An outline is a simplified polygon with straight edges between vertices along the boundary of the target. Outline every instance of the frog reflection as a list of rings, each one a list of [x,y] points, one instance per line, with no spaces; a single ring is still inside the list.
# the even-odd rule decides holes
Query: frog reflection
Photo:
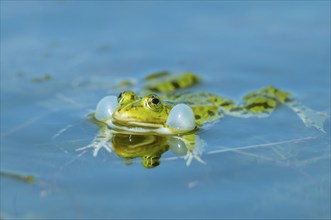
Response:
[[[141,158],[142,164],[145,168],[153,168],[160,165],[160,159],[163,153],[167,152],[170,149],[174,153],[178,155],[186,155],[187,165],[191,162],[192,158],[194,157],[200,161],[203,162],[200,158],[197,151],[194,151],[194,146],[191,145],[198,141],[191,143],[186,140],[195,140],[198,138],[195,134],[186,135],[183,137],[176,136],[146,135],[141,135],[123,134],[119,133],[117,134],[113,134],[112,139],[112,147],[114,152],[120,157],[125,159],[129,165],[133,159],[137,158]]]
[[[147,168],[152,168],[159,165],[162,154],[170,150],[175,154],[183,158],[186,162],[187,166],[189,166],[193,159],[194,159],[201,163],[205,163],[201,158],[204,142],[200,139],[198,135],[191,133],[186,134],[170,135],[147,134],[143,133],[130,133],[126,131],[121,131],[109,129],[107,125],[99,121],[91,113],[90,117],[90,121],[98,125],[99,129],[98,135],[94,139],[90,145],[77,149],[78,150],[83,150],[91,148],[93,149],[93,155],[96,156],[101,149],[104,149],[110,153],[114,152],[116,154],[121,158],[125,159],[126,164],[130,164],[136,158],[141,158],[143,166]]]

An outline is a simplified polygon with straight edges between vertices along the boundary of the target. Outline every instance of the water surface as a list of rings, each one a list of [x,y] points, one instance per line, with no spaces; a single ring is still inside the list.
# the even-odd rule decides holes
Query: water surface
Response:
[[[87,116],[102,96],[119,93],[111,87],[126,79],[138,82],[147,74],[157,71],[166,70],[175,72],[192,71],[204,78],[204,82],[194,89],[208,91],[238,100],[246,93],[270,84],[291,92],[304,104],[319,111],[330,113],[330,3],[326,1],[236,2],[221,1],[217,2],[97,2],[81,1],[77,2],[55,1],[50,2],[14,1],[1,1],[1,172],[1,217],[5,219],[18,218],[170,218],[330,218],[330,120],[325,125],[326,134],[304,126],[297,116],[287,108],[283,107],[274,112],[271,117],[262,119],[245,119],[226,117],[217,123],[206,127],[199,134],[206,144],[202,158],[207,165],[194,161],[188,168],[184,160],[169,151],[162,155],[161,165],[153,169],[145,169],[138,160],[130,165],[125,165],[124,160],[103,150],[94,158],[91,151],[77,153],[76,149],[90,143],[98,130],[97,126],[89,121]],[[35,182],[29,183],[15,174],[25,177],[30,175],[35,178]]]

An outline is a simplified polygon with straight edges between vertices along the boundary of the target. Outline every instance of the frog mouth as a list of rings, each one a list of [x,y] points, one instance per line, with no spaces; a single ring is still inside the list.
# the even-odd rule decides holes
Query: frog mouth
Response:
[[[171,134],[170,131],[165,130],[162,126],[157,125],[153,124],[142,123],[136,122],[121,122],[114,120],[109,120],[108,119],[107,124],[109,127],[109,128],[114,130],[131,134],[138,133],[144,133],[149,134],[147,133],[156,134]]]
[[[115,119],[116,120],[112,120],[112,123],[117,126],[133,128],[133,127],[137,127],[145,129],[156,129],[161,127],[161,125],[150,123],[141,122],[131,121],[119,121]]]
[[[113,120],[109,120],[105,123],[107,123],[108,127],[116,132],[130,134],[152,134],[161,135],[159,134],[166,135],[174,135],[181,134],[189,132],[189,131],[180,130],[167,126],[157,126],[153,124],[139,123],[136,122],[127,124],[129,123],[118,122]]]

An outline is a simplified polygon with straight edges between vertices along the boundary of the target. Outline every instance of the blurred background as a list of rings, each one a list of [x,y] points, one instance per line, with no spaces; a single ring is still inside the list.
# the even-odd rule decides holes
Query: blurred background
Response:
[[[4,219],[23,218],[27,219],[64,218],[292,218],[330,218],[330,119],[325,124],[325,134],[313,128],[306,128],[295,114],[285,107],[278,110],[269,118],[259,119],[245,119],[226,117],[219,122],[206,127],[198,134],[205,143],[203,158],[207,165],[195,161],[187,168],[184,160],[167,151],[162,157],[161,165],[153,169],[144,169],[138,158],[132,165],[125,165],[122,159],[103,150],[95,158],[90,152],[80,152],[75,149],[89,144],[98,131],[97,126],[88,120],[87,114],[92,112],[96,104],[103,96],[120,92],[116,87],[122,80],[131,80],[139,86],[144,76],[157,71],[170,71],[176,73],[191,71],[201,76],[205,81],[194,90],[213,92],[239,101],[245,93],[270,84],[290,92],[305,105],[330,115],[330,1],[154,1],[60,1],[1,1],[1,205],[0,216]]]

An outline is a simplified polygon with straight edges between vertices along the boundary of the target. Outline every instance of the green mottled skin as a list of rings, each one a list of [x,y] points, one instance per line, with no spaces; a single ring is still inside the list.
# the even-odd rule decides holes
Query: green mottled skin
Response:
[[[214,121],[225,115],[245,118],[250,117],[263,117],[267,116],[281,104],[286,105],[292,109],[297,114],[307,127],[314,127],[324,132],[323,124],[328,116],[324,113],[316,112],[298,103],[292,98],[290,93],[280,90],[272,86],[267,86],[259,90],[249,93],[243,97],[243,100],[237,103],[233,100],[217,95],[206,92],[184,92],[179,90],[194,86],[202,80],[193,73],[185,73],[178,75],[171,75],[166,72],[160,72],[146,77],[142,91],[139,95],[131,91],[125,91],[119,94],[118,99],[118,107],[114,112],[112,118],[116,126],[123,127],[136,126],[140,126],[148,129],[156,127],[165,126],[169,113],[174,105],[181,103],[186,104],[192,108],[194,114],[196,126],[203,126],[205,123]],[[109,151],[113,151],[119,156],[126,159],[127,163],[130,164],[132,159],[138,157],[142,158],[142,164],[147,168],[151,168],[159,165],[161,155],[169,149],[172,141],[176,147],[180,143],[185,144],[187,164],[189,164],[193,157],[201,162],[199,149],[202,144],[198,136],[191,132],[181,135],[174,133],[174,137],[163,135],[147,134],[123,133],[108,128],[104,123],[92,118],[100,127],[100,132],[92,144],[81,149],[93,147],[95,156],[100,148],[105,148]],[[111,147],[108,146],[111,141]]]
[[[151,75],[145,78],[145,84],[143,92],[144,96],[140,97],[132,91],[128,91],[122,92],[119,96],[119,106],[113,117],[119,122],[117,123],[125,125],[130,120],[141,123],[160,125],[164,125],[171,109],[176,104],[183,103],[189,105],[192,109],[194,113],[196,126],[201,126],[205,123],[214,121],[224,114],[240,117],[249,117],[253,116],[262,117],[268,115],[276,108],[278,104],[291,101],[290,94],[279,90],[271,86],[268,86],[260,90],[247,94],[241,103],[237,104],[232,100],[213,94],[206,92],[180,92],[179,90],[193,86],[202,80],[192,73],[184,73],[180,75],[170,76],[165,71],[157,74]],[[155,104],[151,101],[155,98],[159,101]],[[126,121],[122,120],[123,117]],[[125,115],[125,117],[120,116]]]

